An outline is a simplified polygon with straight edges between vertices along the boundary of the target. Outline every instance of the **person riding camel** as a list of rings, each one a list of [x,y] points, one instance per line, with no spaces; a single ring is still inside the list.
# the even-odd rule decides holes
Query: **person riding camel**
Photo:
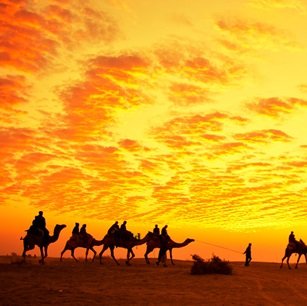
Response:
[[[36,216],[35,217],[33,221],[32,220],[32,224],[29,229],[29,230],[32,234],[37,235],[42,231],[45,238],[49,236],[49,232],[47,228],[46,227],[46,221],[43,215],[43,211],[39,211],[39,214]]]
[[[128,231],[126,227],[127,221],[124,221],[121,226],[120,229],[119,234],[119,238],[125,240],[127,240],[133,237],[133,234],[129,231]]]
[[[295,236],[293,231],[291,231],[291,232],[288,239],[289,240],[289,244],[294,245],[292,246],[298,247],[299,245],[299,241],[296,240]]]
[[[119,231],[119,228],[118,221],[117,221],[109,228],[107,233],[110,234],[114,234],[114,233]]]
[[[80,239],[85,242],[88,237],[88,235],[86,231],[86,224],[83,224],[80,230],[79,235]]]
[[[292,230],[289,236],[289,243],[293,243],[294,242],[295,244],[296,241],[295,236],[293,231]]]
[[[72,231],[72,236],[74,237],[78,237],[79,235],[79,223],[75,223],[75,225]]]
[[[160,234],[160,230],[157,224],[156,224],[153,230],[153,234],[157,236],[157,238]]]

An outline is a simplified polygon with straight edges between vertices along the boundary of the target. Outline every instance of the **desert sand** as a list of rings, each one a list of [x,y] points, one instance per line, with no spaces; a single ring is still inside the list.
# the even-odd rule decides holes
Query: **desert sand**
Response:
[[[242,262],[230,263],[233,267],[233,275],[191,275],[190,271],[193,261],[177,261],[175,266],[164,267],[155,265],[152,258],[152,265],[146,265],[143,259],[134,259],[132,266],[126,266],[122,259],[120,267],[108,258],[104,258],[104,264],[100,266],[99,262],[75,262],[70,259],[66,259],[61,263],[58,258],[48,258],[44,266],[38,264],[38,259],[29,258],[26,264],[20,264],[19,258],[6,257],[2,256],[0,260],[0,305],[7,305],[163,305],[307,305],[307,266],[304,262],[299,265],[299,269],[289,269],[285,266],[281,270],[278,263],[268,263],[252,262],[251,266],[245,268]]]

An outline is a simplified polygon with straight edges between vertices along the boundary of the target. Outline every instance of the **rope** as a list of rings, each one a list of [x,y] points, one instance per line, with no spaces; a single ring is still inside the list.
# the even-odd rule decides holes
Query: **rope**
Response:
[[[227,250],[237,253],[242,254],[242,252],[240,252],[236,250],[235,250],[225,247],[210,243],[203,241],[197,240],[197,242],[198,242],[212,246]]]

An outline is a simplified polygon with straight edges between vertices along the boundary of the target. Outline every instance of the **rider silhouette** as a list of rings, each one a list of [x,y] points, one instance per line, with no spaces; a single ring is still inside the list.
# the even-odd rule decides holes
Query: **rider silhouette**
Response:
[[[153,230],[153,234],[157,236],[161,235],[160,234],[160,230],[157,224],[156,224]]]
[[[49,236],[49,232],[47,228],[46,227],[46,221],[43,215],[43,211],[39,211],[39,214],[36,216],[35,217],[30,228],[29,227],[29,231],[36,235],[37,235],[40,233],[40,229],[43,233],[44,237],[45,238]]]
[[[79,223],[75,223],[75,226],[72,231],[72,235],[79,235]]]

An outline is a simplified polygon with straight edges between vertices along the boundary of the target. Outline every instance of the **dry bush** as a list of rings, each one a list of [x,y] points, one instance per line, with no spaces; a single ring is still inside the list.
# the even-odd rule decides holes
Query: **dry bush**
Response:
[[[213,255],[212,258],[206,261],[202,258],[199,256],[195,254],[196,255],[192,255],[192,257],[194,261],[193,265],[191,269],[191,274],[195,275],[206,274],[222,274],[231,275],[232,273],[232,266],[228,263],[230,262],[222,260],[217,256]]]

